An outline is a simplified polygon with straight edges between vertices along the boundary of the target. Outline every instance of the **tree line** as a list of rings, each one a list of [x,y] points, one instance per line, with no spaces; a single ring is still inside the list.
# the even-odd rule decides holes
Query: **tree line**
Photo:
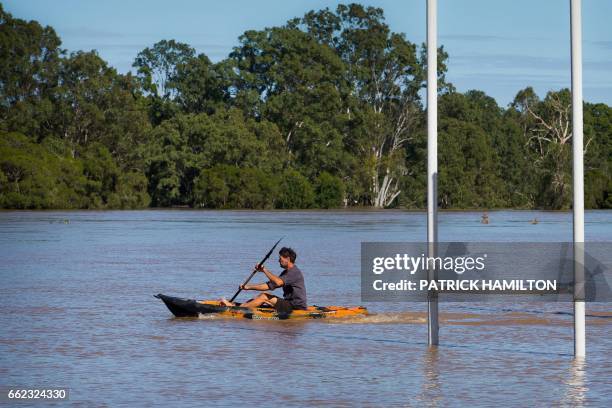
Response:
[[[139,52],[134,61],[134,73],[120,74],[94,51],[66,52],[53,28],[13,17],[0,6],[0,208],[133,208],[183,206],[198,208],[332,208],[346,206],[422,208],[426,205],[426,114],[422,92],[426,84],[426,46],[410,42],[403,34],[390,31],[382,9],[352,4],[310,12],[279,27],[245,31],[227,58],[216,63],[187,44],[165,39]],[[529,86],[518,92],[512,104],[503,108],[482,91],[457,92],[446,78],[448,55],[442,46],[437,50],[439,65],[439,203],[442,208],[522,208],[567,209],[571,204],[571,97],[568,89],[551,91],[541,99]],[[604,104],[584,103],[585,177],[585,205],[589,208],[612,208],[612,108]]]

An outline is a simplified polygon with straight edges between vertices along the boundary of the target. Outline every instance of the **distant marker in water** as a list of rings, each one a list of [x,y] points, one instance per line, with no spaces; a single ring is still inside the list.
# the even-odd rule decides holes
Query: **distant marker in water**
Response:
[[[489,217],[487,212],[484,212],[482,216],[481,217],[481,223],[484,224],[489,224]]]

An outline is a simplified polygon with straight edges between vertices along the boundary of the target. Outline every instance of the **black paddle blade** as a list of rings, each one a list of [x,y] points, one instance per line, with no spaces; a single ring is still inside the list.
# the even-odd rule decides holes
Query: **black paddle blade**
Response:
[[[274,245],[272,248],[263,259],[263,260],[258,264],[263,265],[264,262],[265,263],[272,253],[277,246],[284,237],[281,237]]]

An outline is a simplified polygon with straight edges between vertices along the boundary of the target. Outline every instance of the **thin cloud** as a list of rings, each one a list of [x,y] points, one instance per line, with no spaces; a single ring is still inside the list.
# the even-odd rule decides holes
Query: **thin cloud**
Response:
[[[600,47],[606,50],[612,50],[612,41],[592,41],[591,43]]]
[[[499,54],[478,54],[474,55],[461,55],[451,56],[449,63],[453,68],[477,67],[480,69],[513,70],[530,69],[548,71],[565,71],[569,72],[571,60],[570,56],[564,57],[546,57],[527,55]],[[585,70],[594,71],[601,71],[608,72],[612,71],[612,61],[592,60],[584,60],[583,66]]]
[[[473,81],[492,82],[499,84],[515,84],[519,83],[524,84],[549,84],[557,86],[567,86],[570,82],[569,73],[566,78],[556,75],[535,74],[515,73],[500,73],[474,72],[476,73],[457,74],[448,76],[452,83],[453,78]]]
[[[528,85],[533,86],[545,87],[552,89],[569,88],[571,85],[571,77],[569,73],[564,75],[554,74],[534,74],[522,72],[510,73],[475,72],[471,73],[448,75],[450,82],[468,83],[475,88],[484,87],[486,89],[494,89],[503,86],[509,86],[523,88]],[[608,83],[604,84],[596,78],[584,80],[583,84],[585,92],[588,88],[591,94],[595,90],[600,93],[610,88],[612,84]]]
[[[493,69],[527,69],[567,70],[570,63],[569,57],[565,58],[555,57],[546,57],[523,55],[501,54],[476,54],[474,55],[459,55],[451,56],[449,63],[454,66],[467,67],[474,67]]]
[[[439,35],[440,39],[452,40],[467,41],[485,41],[506,40],[512,40],[515,38],[500,36],[490,35],[468,34],[447,34],[443,35]]]
[[[584,61],[583,64],[584,69],[588,70],[592,70],[603,71],[608,72],[608,73],[612,71],[612,61]]]
[[[536,41],[543,41],[549,43],[555,41],[559,41],[562,39],[556,38],[529,36],[528,37],[522,36],[502,36],[496,35],[474,34],[443,34],[438,37],[442,40],[477,42],[511,41],[515,42]],[[564,38],[562,42],[567,42]]]
[[[73,36],[77,38],[114,38],[121,39],[126,38],[127,34],[113,31],[103,30],[87,27],[74,27],[61,30],[62,36],[67,35],[72,37]],[[130,34],[131,37],[135,34]]]

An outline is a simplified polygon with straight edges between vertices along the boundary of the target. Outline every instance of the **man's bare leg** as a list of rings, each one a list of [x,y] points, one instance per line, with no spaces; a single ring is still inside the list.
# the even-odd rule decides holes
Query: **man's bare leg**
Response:
[[[222,306],[235,306],[235,304],[229,301],[224,298],[221,298],[219,301],[219,305]]]
[[[255,298],[245,303],[241,304],[241,307],[252,308],[259,307],[265,303],[271,306],[273,306],[276,304],[277,298],[276,296],[266,293],[262,293]]]
[[[268,293],[260,293],[256,298],[252,299],[247,302],[241,304],[240,307],[258,307],[264,304],[267,304],[273,307],[276,303],[277,297]],[[219,305],[224,306],[236,306],[236,304],[229,301],[222,297],[219,301]]]
[[[275,305],[277,300],[276,296],[265,293],[261,293],[256,297],[240,305],[241,307],[252,308],[258,307],[264,304],[267,304],[271,306]],[[223,298],[218,302],[223,306],[235,306],[235,303],[230,302]]]

